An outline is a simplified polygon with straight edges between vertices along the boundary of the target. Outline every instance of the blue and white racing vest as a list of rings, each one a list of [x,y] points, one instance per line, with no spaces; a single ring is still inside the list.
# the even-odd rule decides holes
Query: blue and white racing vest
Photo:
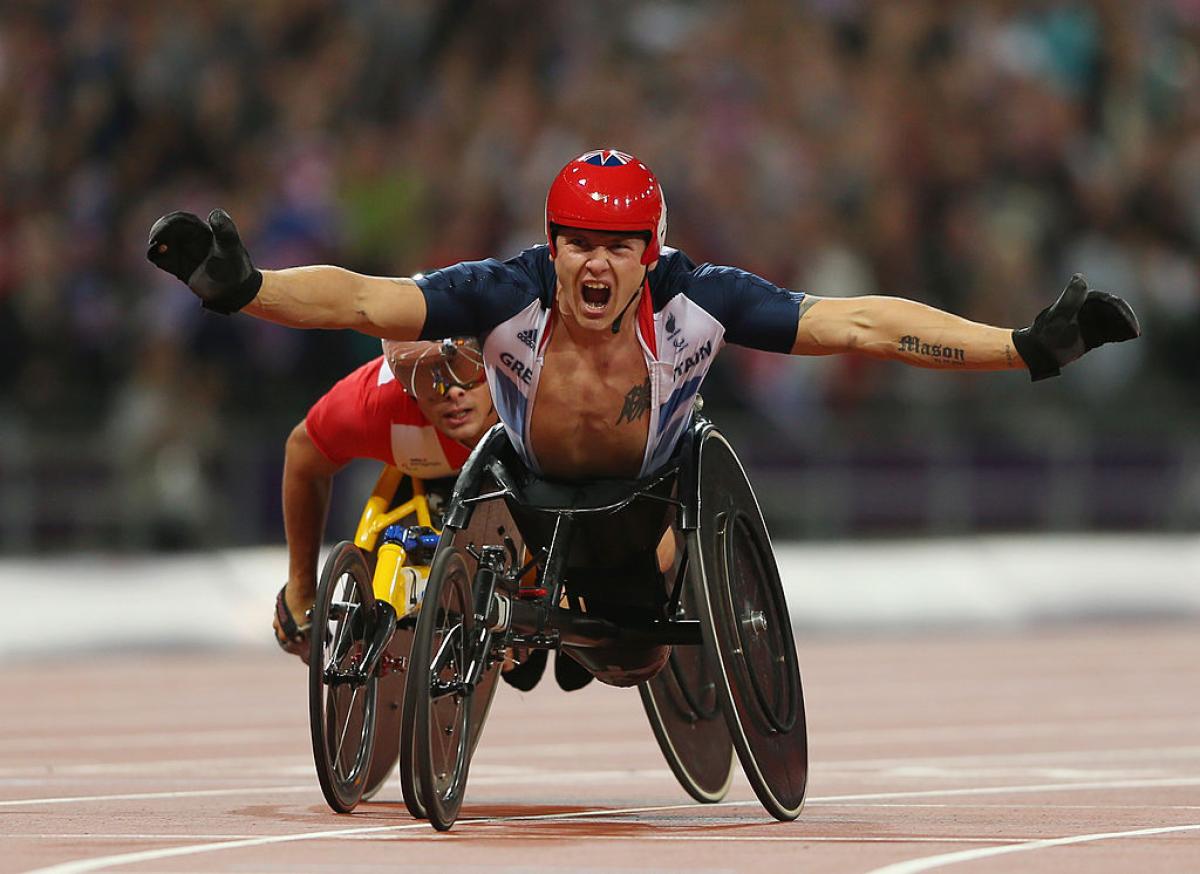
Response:
[[[648,437],[639,476],[647,476],[667,462],[689,421],[694,399],[718,351],[727,342],[762,350],[787,353],[794,343],[802,293],[785,290],[743,270],[706,264],[696,267],[681,251],[666,248],[648,279],[651,293],[638,304],[637,333],[650,377],[651,401]],[[513,259],[466,262],[415,277],[426,298],[427,315],[421,336],[426,339],[473,334],[481,339],[488,380],[498,415],[522,459],[534,472],[541,470],[530,444],[530,413],[538,386],[552,313],[556,279],[547,245],[529,248]]]

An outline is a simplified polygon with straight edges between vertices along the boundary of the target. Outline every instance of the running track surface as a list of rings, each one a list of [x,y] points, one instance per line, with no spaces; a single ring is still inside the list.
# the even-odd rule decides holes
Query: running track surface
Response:
[[[1200,625],[1170,624],[1053,627],[1025,633],[803,639],[799,642],[810,730],[809,801],[796,823],[776,823],[760,808],[739,772],[726,803],[704,807],[690,801],[665,767],[634,692],[598,686],[567,695],[548,682],[527,695],[502,686],[475,758],[462,818],[445,836],[407,817],[394,779],[373,802],[344,817],[330,812],[322,800],[310,760],[304,668],[279,652],[114,654],[70,661],[8,665],[0,679],[0,871],[244,872],[559,871],[730,871],[881,872],[1183,872],[1200,870]]]

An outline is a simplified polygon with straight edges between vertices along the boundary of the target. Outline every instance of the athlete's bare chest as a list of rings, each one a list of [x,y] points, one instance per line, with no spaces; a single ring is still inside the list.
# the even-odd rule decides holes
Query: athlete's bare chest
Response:
[[[651,395],[646,361],[637,343],[613,343],[604,355],[585,354],[568,343],[552,341],[546,351],[533,405],[530,434],[533,452],[546,476],[569,478],[604,476],[635,477],[641,468],[649,430]]]

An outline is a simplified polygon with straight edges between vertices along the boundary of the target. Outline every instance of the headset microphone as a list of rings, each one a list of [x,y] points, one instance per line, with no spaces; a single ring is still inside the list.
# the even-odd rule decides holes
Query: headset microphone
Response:
[[[637,301],[641,294],[646,288],[648,270],[644,273],[642,285],[638,293],[634,295],[618,315],[612,326],[612,332],[614,335],[619,333],[622,320],[625,313],[634,302]]]

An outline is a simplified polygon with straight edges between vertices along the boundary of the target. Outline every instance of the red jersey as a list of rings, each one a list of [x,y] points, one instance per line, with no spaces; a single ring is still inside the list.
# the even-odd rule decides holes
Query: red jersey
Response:
[[[415,400],[394,377],[384,358],[380,356],[355,370],[338,382],[312,406],[305,419],[307,433],[320,452],[335,464],[341,465],[355,458],[372,458],[394,466],[412,476],[429,479],[451,475],[460,471],[471,450],[439,432],[422,413]]]

